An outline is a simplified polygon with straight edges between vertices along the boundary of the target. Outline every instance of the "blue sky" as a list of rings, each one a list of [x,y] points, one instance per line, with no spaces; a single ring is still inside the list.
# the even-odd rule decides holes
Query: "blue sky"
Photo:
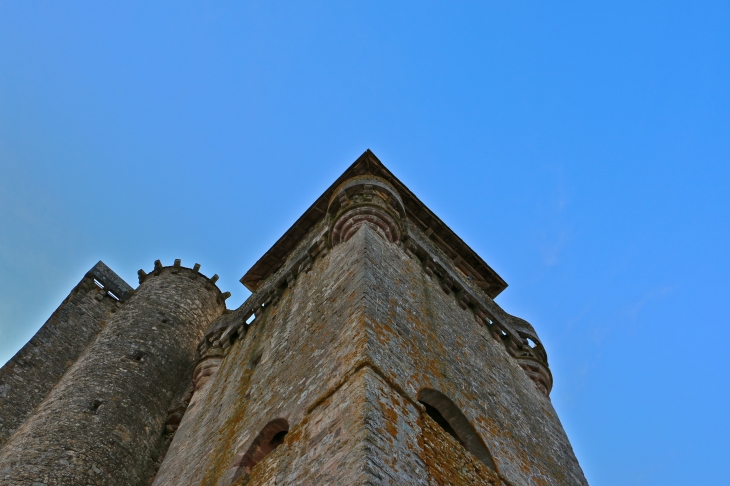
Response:
[[[727,362],[729,306],[730,6],[727,2],[534,2],[358,2],[123,2],[5,2],[0,2],[0,362],[6,361],[30,338],[83,275],[100,258],[134,286],[138,268],[151,269],[154,260],[201,263],[203,272],[220,274],[220,288],[233,292],[228,307],[237,307],[248,294],[237,280],[358,155],[368,148],[511,285],[497,300],[509,312],[531,321],[546,345],[555,381],[552,398],[591,485],[727,484],[729,385]]]

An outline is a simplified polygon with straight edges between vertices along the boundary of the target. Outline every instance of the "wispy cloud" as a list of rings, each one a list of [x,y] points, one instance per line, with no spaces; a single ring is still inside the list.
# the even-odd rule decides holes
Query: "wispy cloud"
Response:
[[[676,287],[665,286],[655,290],[645,293],[643,297],[629,308],[627,311],[628,316],[635,321],[643,307],[650,301],[663,298],[673,293]]]
[[[542,263],[547,267],[552,267],[558,264],[560,260],[560,254],[571,239],[571,228],[566,217],[566,212],[570,201],[566,176],[561,165],[549,168],[550,175],[555,181],[552,191],[553,195],[543,208],[545,229],[540,239],[539,248]]]
[[[552,267],[558,263],[561,250],[563,249],[569,240],[569,232],[567,228],[562,228],[557,237],[551,238],[545,235],[543,244],[540,247],[542,262],[545,266]]]

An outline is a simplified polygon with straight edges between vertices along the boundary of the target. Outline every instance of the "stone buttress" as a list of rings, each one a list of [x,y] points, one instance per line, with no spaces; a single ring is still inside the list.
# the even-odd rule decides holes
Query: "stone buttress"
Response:
[[[493,299],[507,284],[412,194],[368,151],[350,167],[241,280],[254,294],[237,310],[224,315],[211,325],[199,345],[197,364],[193,374],[194,393],[182,416],[175,421],[175,434],[154,480],[155,485],[383,484],[406,485],[583,485],[587,483],[549,398],[553,381],[544,347],[531,324],[504,312]]]
[[[107,320],[94,340],[7,441],[0,451],[0,482],[4,485],[143,485],[154,466],[162,444],[169,408],[181,383],[189,380],[197,344],[210,324],[224,312],[226,294],[221,294],[214,282],[193,269],[183,268],[178,259],[172,267],[163,267],[158,260],[149,276],[140,270],[140,286]]]

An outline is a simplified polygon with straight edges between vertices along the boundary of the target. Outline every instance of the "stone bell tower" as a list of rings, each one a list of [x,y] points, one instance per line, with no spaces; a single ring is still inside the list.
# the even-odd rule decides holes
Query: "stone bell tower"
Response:
[[[154,485],[354,485],[359,484],[434,485],[583,485],[587,483],[549,398],[552,382],[546,352],[532,325],[503,311],[493,300],[507,285],[499,276],[368,151],[336,181],[240,280],[253,294],[238,310],[225,312],[211,324],[200,343],[192,378],[194,391],[172,413],[165,429],[172,439],[154,479]]]

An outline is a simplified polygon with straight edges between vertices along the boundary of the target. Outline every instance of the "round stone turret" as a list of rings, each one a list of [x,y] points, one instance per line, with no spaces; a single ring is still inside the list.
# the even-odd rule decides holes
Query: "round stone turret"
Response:
[[[553,377],[548,365],[548,358],[545,349],[532,325],[523,319],[515,316],[508,315],[511,325],[523,341],[519,347],[515,346],[508,347],[509,351],[518,361],[520,365],[542,393],[549,397],[553,384]]]
[[[42,402],[31,417],[10,439],[0,453],[0,467],[4,484],[86,485],[91,484],[119,485],[140,484],[152,470],[162,443],[162,435],[168,409],[181,385],[190,378],[197,344],[212,321],[224,312],[226,295],[221,293],[212,280],[192,269],[184,268],[177,259],[172,267],[163,267],[159,260],[150,274],[140,272],[141,284],[124,306],[110,318],[97,338]]]
[[[397,242],[401,240],[403,233],[401,220],[406,217],[403,203],[396,189],[382,178],[370,175],[362,175],[347,180],[336,189],[329,203],[328,212],[330,219],[330,235],[332,247],[348,240],[363,224],[367,224],[373,228],[381,235],[391,242]]]

